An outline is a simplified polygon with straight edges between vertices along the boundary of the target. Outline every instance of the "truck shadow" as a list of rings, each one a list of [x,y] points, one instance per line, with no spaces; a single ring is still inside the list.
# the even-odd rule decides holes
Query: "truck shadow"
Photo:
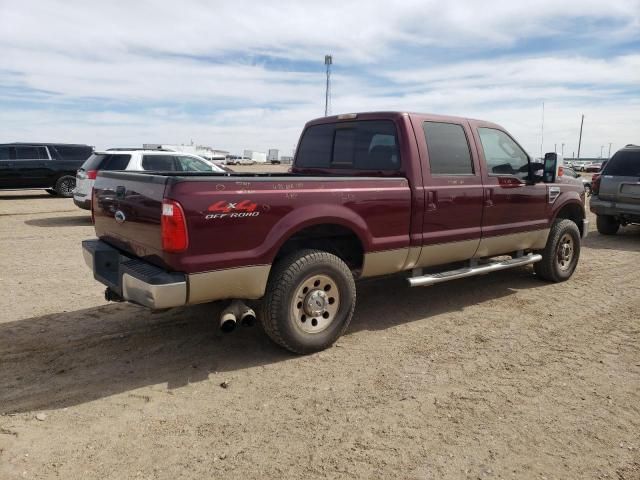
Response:
[[[91,226],[92,224],[90,215],[84,214],[86,215],[68,216],[63,216],[43,218],[26,220],[24,223],[31,226],[46,227]]]
[[[235,371],[299,358],[274,345],[259,327],[243,329],[230,335],[219,334],[217,322],[220,305],[202,305],[177,309],[156,315],[130,304],[111,304],[93,308],[26,319],[0,324],[0,413],[25,412],[40,409],[52,409],[75,405],[150,385],[164,383],[171,389],[207,379],[211,373]],[[541,287],[546,284],[534,278],[530,269],[523,268],[424,288],[409,289],[401,276],[362,282],[358,288],[358,306],[347,336],[362,330],[380,330],[415,321],[430,322],[429,328],[439,328],[434,316],[461,310],[468,306],[515,294],[517,290]]]
[[[601,250],[612,250],[632,252],[640,252],[640,226],[633,225],[625,227],[621,227],[616,235],[604,235],[592,230],[582,244],[583,248],[591,248]]]

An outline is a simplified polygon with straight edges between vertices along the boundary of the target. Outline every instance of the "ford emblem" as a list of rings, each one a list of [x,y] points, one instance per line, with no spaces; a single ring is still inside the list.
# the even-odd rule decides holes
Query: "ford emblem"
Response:
[[[114,218],[117,223],[120,224],[124,223],[126,219],[125,213],[120,210],[117,210],[114,214]]]

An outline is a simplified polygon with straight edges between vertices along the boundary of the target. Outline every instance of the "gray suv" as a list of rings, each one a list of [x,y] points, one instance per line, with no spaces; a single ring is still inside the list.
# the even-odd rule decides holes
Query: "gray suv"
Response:
[[[615,153],[599,176],[595,175],[592,181],[592,196],[590,204],[590,210],[597,215],[597,229],[601,234],[612,235],[616,233],[621,225],[640,224],[640,146],[634,145],[628,145]]]

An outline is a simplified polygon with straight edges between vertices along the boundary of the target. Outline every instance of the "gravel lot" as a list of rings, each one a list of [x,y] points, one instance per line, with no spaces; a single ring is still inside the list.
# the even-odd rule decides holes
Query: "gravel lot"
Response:
[[[529,267],[425,288],[408,289],[400,277],[359,283],[358,305],[352,327],[333,349],[306,357],[295,357],[274,346],[258,328],[244,329],[226,337],[217,332],[217,306],[206,305],[154,314],[128,304],[107,304],[81,257],[80,241],[93,235],[89,214],[76,208],[71,200],[54,198],[41,191],[0,192],[0,423],[0,478],[124,479],[229,478],[360,478],[364,479],[591,478],[640,479],[640,228],[630,227],[614,238],[592,233],[584,244],[579,268],[571,280],[558,286],[537,281]]]

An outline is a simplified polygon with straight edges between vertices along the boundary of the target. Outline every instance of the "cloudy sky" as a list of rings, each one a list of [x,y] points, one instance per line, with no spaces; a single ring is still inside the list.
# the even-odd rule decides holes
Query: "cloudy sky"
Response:
[[[324,54],[334,54],[331,113],[379,110],[403,110],[469,116],[498,122],[511,131],[531,154],[540,154],[542,107],[545,103],[544,152],[565,144],[565,157],[576,151],[581,113],[586,115],[581,156],[599,156],[603,145],[605,157],[611,141],[614,150],[629,142],[640,143],[640,0],[434,1],[427,0],[275,1],[107,1],[0,0],[0,141],[56,141],[89,143],[99,148],[157,143],[201,143],[228,150],[280,148],[282,154],[290,154],[305,121],[324,114]]]

